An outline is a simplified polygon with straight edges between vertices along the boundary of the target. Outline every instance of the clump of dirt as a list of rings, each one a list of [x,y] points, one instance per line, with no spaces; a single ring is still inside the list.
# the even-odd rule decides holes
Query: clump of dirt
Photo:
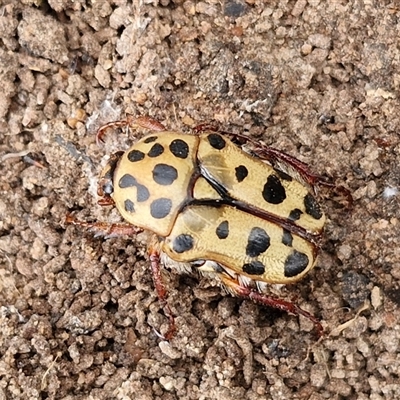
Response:
[[[347,2],[228,0],[131,2],[127,1],[4,0],[0,9],[0,72],[2,91],[0,102],[0,399],[324,399],[399,399],[400,254],[398,250],[399,223],[399,49],[397,44],[399,11],[394,4],[352,1]],[[145,249],[147,236],[103,239],[63,223],[71,211],[84,220],[119,221],[118,213],[97,206],[96,181],[107,154],[126,147],[136,136],[108,134],[104,147],[97,146],[94,135],[99,125],[128,115],[151,115],[172,129],[186,131],[202,122],[219,124],[224,131],[242,132],[301,159],[317,173],[328,176],[351,191],[355,202],[349,210],[331,193],[324,193],[323,208],[329,218],[317,267],[305,279],[281,292],[320,317],[329,334],[317,342],[310,322],[229,296],[207,279],[164,272],[171,309],[176,316],[177,334],[169,343],[161,340],[154,331],[165,332],[169,323],[156,297]]]

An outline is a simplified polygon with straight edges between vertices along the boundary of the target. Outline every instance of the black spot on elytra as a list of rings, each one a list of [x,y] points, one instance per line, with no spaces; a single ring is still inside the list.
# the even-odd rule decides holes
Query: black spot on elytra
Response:
[[[156,164],[152,172],[154,181],[159,184],[165,186],[171,185],[177,178],[178,174],[177,170],[173,166],[165,164]]]
[[[171,142],[171,143],[169,147],[170,150],[173,155],[178,158],[185,159],[188,157],[189,152],[189,148],[188,144],[184,141],[180,139],[176,139]]]
[[[304,197],[304,201],[305,209],[306,213],[315,219],[319,220],[322,216],[323,215],[321,209],[314,196],[309,193]]]
[[[248,169],[243,165],[239,165],[239,166],[235,168],[235,175],[238,182],[242,182],[248,175]]]
[[[128,153],[127,157],[129,161],[134,162],[140,161],[144,159],[145,155],[144,153],[138,150],[134,149]]]
[[[222,136],[218,134],[209,134],[207,138],[211,146],[216,149],[219,150],[223,149],[225,147],[226,143]]]
[[[306,269],[309,263],[309,259],[307,255],[296,250],[293,251],[286,259],[284,263],[284,273],[285,277],[296,277]]]
[[[300,210],[296,208],[296,209],[291,210],[289,215],[288,218],[288,219],[292,221],[296,221],[300,219],[301,215],[304,213]]]
[[[265,273],[265,268],[264,264],[259,261],[255,260],[248,263],[244,264],[242,268],[244,272],[250,275],[261,275]]]
[[[150,205],[150,213],[153,218],[160,219],[164,218],[170,213],[172,205],[172,201],[170,199],[166,198],[161,198],[154,200]]]
[[[148,143],[154,142],[154,141],[158,139],[158,137],[156,136],[150,136],[146,138],[142,141],[147,144]]]
[[[250,257],[256,257],[267,250],[270,245],[270,237],[264,229],[258,227],[254,227],[251,231],[248,238],[248,242],[246,248],[246,255]]]
[[[283,228],[282,243],[285,245],[289,247],[292,247],[293,237],[291,233],[288,230],[284,229]]]
[[[137,201],[140,202],[146,201],[150,196],[150,194],[147,188],[143,185],[137,182],[136,178],[129,174],[124,174],[120,179],[118,184],[120,188],[124,188],[135,187],[137,188]]]
[[[277,174],[282,179],[287,181],[291,181],[294,179],[291,176],[284,172],[278,169],[274,169]]]
[[[134,203],[130,200],[128,199],[124,201],[124,207],[126,211],[131,213],[135,212]]]
[[[144,185],[139,184],[135,187],[137,187],[137,200],[138,202],[142,202],[147,201],[150,196],[150,194],[148,190]]]
[[[192,249],[194,242],[193,238],[191,235],[185,234],[180,234],[180,235],[176,237],[173,241],[172,247],[174,251],[178,253],[182,253]]]
[[[286,192],[279,178],[275,175],[270,175],[267,179],[267,181],[264,186],[262,193],[262,195],[265,201],[271,204],[279,204],[283,202],[286,198]]]
[[[155,143],[152,147],[147,154],[149,157],[153,158],[157,157],[162,154],[163,154],[164,150],[164,148],[161,144],[157,143]]]
[[[120,188],[125,188],[132,187],[136,186],[137,182],[135,178],[132,175],[128,174],[124,174],[120,179],[118,184]]]
[[[229,233],[229,222],[226,220],[219,224],[216,230],[216,234],[219,239],[225,239],[228,237]]]

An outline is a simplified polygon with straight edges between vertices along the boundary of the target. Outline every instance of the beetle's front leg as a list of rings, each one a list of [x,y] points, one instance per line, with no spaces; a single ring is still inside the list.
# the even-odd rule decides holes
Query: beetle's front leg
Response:
[[[229,292],[241,298],[250,299],[259,304],[279,309],[297,316],[301,315],[312,321],[317,331],[318,337],[322,336],[324,331],[320,321],[315,316],[299,307],[295,304],[284,300],[267,296],[250,287],[241,285],[239,281],[222,273],[218,276]]]
[[[93,232],[95,236],[103,236],[107,238],[121,236],[125,235],[132,236],[143,231],[143,229],[134,226],[130,224],[120,223],[93,222],[90,222],[79,220],[69,213],[65,220],[66,223],[86,229],[91,232]]]
[[[157,240],[154,238],[148,247],[148,252],[150,260],[152,275],[154,284],[157,294],[160,303],[165,310],[166,315],[169,319],[169,327],[167,333],[162,337],[166,340],[170,340],[173,336],[176,330],[175,321],[173,314],[167,301],[167,291],[164,284],[161,273],[160,252],[160,246]]]
[[[140,117],[127,116],[127,118],[120,120],[108,123],[100,127],[97,132],[96,137],[96,141],[98,145],[103,141],[103,137],[106,131],[110,128],[121,128],[125,127],[136,128],[142,128],[147,129],[154,132],[158,132],[167,131],[163,124],[156,120],[148,116],[138,116]]]

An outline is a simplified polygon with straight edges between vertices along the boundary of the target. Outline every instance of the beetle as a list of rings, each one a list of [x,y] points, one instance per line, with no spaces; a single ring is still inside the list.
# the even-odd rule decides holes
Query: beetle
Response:
[[[196,270],[216,278],[231,294],[298,315],[303,315],[314,323],[319,335],[323,333],[322,325],[316,317],[291,302],[268,296],[262,292],[266,284],[287,284],[297,282],[314,267],[319,249],[326,217],[316,199],[315,188],[318,184],[334,187],[322,177],[310,172],[307,165],[283,152],[259,143],[244,135],[226,133],[207,125],[201,125],[191,134],[169,131],[159,122],[149,117],[129,118],[107,124],[98,131],[96,138],[100,143],[107,129],[116,127],[145,128],[151,132],[123,152],[118,152],[111,156],[98,181],[99,204],[103,206],[114,205],[126,223],[119,224],[93,223],[81,221],[70,215],[66,222],[109,236],[132,235],[146,229],[154,234],[147,248],[152,274],[158,296],[169,318],[169,328],[164,337],[169,340],[175,332],[174,318],[167,302],[167,291],[161,279],[161,266],[173,267],[181,271]]]

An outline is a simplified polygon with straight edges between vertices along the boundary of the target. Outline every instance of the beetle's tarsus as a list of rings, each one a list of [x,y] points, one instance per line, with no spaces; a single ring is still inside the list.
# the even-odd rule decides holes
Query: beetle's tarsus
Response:
[[[96,135],[96,140],[97,146],[104,142],[103,138],[107,130],[112,128],[113,129],[120,128],[129,127],[133,129],[138,128],[142,128],[150,130],[156,132],[161,132],[166,130],[165,126],[155,119],[148,116],[138,116],[140,117],[127,116],[127,118],[111,122],[104,125],[99,128]]]
[[[224,274],[219,274],[220,279],[227,289],[228,291],[237,296],[242,298],[249,299],[259,304],[275,308],[292,314],[296,316],[302,315],[314,323],[315,328],[319,337],[323,336],[324,330],[319,320],[315,316],[299,307],[294,303],[277,298],[271,297],[261,293],[253,288],[246,286],[240,284],[239,280],[233,278]]]

